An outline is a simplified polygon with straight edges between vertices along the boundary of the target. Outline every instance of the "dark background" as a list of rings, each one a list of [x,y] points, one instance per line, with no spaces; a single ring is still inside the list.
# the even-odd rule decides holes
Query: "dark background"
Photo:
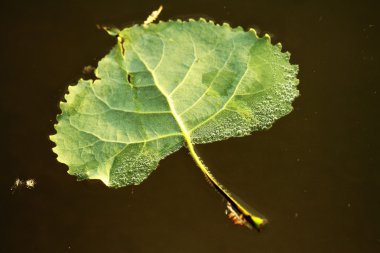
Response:
[[[209,252],[325,252],[380,252],[380,244],[379,87],[379,17],[380,10],[378,1],[247,1],[241,0],[187,1],[133,1],[129,0],[85,1],[14,1],[0,3],[1,52],[0,63],[1,144],[0,205],[0,252]],[[143,21],[161,3],[165,6],[160,19],[202,17],[258,30],[261,35],[267,32],[272,35],[273,42],[282,42],[284,49],[292,53],[291,63],[299,64],[300,96],[294,103],[294,112],[278,121],[269,131],[255,133],[251,136],[210,144],[197,146],[202,157],[215,174],[225,186],[268,217],[270,224],[260,233],[233,224],[224,215],[225,205],[219,195],[206,183],[202,174],[184,149],[165,159],[151,176],[139,186],[108,190],[100,181],[78,181],[66,173],[67,167],[57,162],[48,136],[54,132],[55,115],[59,113],[58,103],[62,99],[68,85],[83,77],[82,70],[85,65],[96,65],[115,43],[115,39],[95,27],[98,23],[122,27]],[[13,192],[9,189],[17,178],[24,179],[33,178],[38,183],[34,189],[20,188]]]

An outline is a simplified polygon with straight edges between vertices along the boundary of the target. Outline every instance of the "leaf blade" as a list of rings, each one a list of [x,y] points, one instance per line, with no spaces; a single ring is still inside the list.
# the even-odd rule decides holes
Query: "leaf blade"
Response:
[[[160,160],[182,147],[184,143],[207,143],[232,137],[248,135],[253,131],[268,128],[277,119],[292,111],[291,103],[298,94],[296,87],[298,83],[296,66],[289,63],[289,55],[281,52],[280,46],[272,46],[268,37],[258,38],[253,30],[246,32],[239,28],[232,29],[227,25],[219,26],[204,20],[190,22],[172,21],[127,28],[119,32],[119,45],[115,46],[107,56],[101,60],[95,72],[98,80],[92,81],[80,80],[76,86],[71,86],[65,103],[61,103],[62,114],[58,117],[57,134],[50,138],[57,144],[53,151],[58,154],[58,160],[69,165],[69,174],[74,174],[81,178],[101,179],[108,186],[118,187],[142,182],[157,165]]]

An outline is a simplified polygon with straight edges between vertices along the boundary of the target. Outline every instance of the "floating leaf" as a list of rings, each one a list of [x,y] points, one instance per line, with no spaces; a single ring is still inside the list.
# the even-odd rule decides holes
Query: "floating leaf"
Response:
[[[282,53],[280,44],[272,45],[269,36],[258,38],[254,30],[245,31],[241,28],[231,28],[228,24],[218,25],[202,20],[186,22],[178,21],[161,22],[157,24],[137,25],[121,30],[110,30],[110,34],[118,36],[118,44],[99,63],[95,73],[97,80],[80,80],[75,86],[69,86],[69,92],[65,97],[66,102],[61,102],[62,114],[57,116],[56,134],[50,137],[56,144],[54,151],[58,156],[59,161],[69,166],[69,173],[81,179],[101,179],[107,186],[116,187],[141,183],[157,166],[160,160],[186,145],[198,165],[215,186],[232,198],[218,183],[194,151],[194,144],[207,143],[250,134],[254,131],[269,128],[275,120],[289,113],[292,109],[291,103],[298,94],[296,87],[298,67],[289,63],[289,53]],[[238,209],[245,215],[244,211],[249,212],[239,204],[235,203]]]

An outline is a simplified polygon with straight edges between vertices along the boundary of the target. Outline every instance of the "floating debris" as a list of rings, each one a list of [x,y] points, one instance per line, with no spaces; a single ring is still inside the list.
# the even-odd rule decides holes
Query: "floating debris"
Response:
[[[26,187],[26,188],[31,189],[35,187],[36,183],[37,182],[33,179],[28,179],[28,181],[27,179],[25,183]]]
[[[23,181],[18,178],[17,178],[14,183],[10,189],[12,192],[13,192],[23,184]]]
[[[96,68],[90,65],[88,65],[84,67],[82,71],[82,73],[88,75],[93,73],[95,69]]]
[[[13,193],[18,189],[22,187],[24,187],[28,189],[33,189],[35,186],[37,184],[35,179],[28,179],[24,181],[18,178],[17,178],[14,183],[10,189],[12,192]]]
[[[157,19],[163,8],[162,4],[159,8],[151,13],[144,22],[144,26],[145,26],[153,22]]]

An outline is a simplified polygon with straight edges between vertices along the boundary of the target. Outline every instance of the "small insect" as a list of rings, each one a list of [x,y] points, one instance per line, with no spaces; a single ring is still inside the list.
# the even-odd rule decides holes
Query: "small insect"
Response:
[[[235,224],[239,225],[243,225],[250,229],[256,229],[261,232],[262,227],[268,222],[263,216],[258,213],[232,193],[227,191],[228,190],[223,190],[222,185],[216,183],[215,179],[212,178],[205,174],[207,183],[208,181],[227,201],[226,214],[228,218],[232,220]],[[237,201],[240,203],[238,205]]]
[[[144,26],[145,26],[155,21],[156,20],[163,9],[163,8],[162,4],[159,8],[151,13],[144,22]]]
[[[226,213],[227,217],[232,220],[234,224],[239,225],[244,225],[250,227],[252,227],[251,226],[244,217],[244,215],[240,213],[240,215],[238,212],[231,204],[230,202],[227,202],[227,206]]]

